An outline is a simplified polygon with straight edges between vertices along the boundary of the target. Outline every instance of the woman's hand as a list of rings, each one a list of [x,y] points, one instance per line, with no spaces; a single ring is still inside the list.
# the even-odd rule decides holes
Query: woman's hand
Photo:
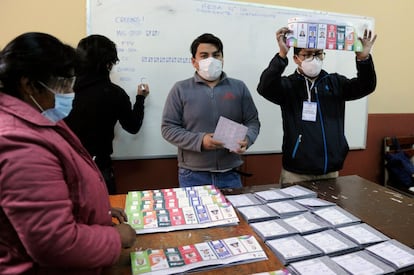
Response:
[[[117,219],[120,224],[123,223],[127,222],[127,216],[123,209],[122,208],[112,207],[111,208],[111,215],[112,217]]]

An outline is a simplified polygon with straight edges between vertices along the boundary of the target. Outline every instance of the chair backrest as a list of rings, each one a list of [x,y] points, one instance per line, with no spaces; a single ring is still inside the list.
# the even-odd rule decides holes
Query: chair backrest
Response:
[[[399,144],[400,150],[404,152],[410,159],[411,157],[411,161],[414,161],[414,136],[397,136],[393,137],[385,137],[384,140],[384,158],[383,156],[384,162],[384,186],[389,187],[393,187],[392,183],[390,186],[389,178],[388,169],[387,171],[386,164],[387,162],[385,158],[385,154],[389,153],[393,153],[398,151],[398,149],[393,141],[393,138],[396,138]],[[407,194],[407,190],[398,190],[401,191]],[[408,194],[413,195],[409,191]]]
[[[414,136],[398,136],[394,137],[398,140],[400,147],[400,149],[406,153],[410,158],[414,156]],[[393,137],[385,137],[384,140],[384,151],[385,153],[390,152],[394,152],[398,149],[394,146],[393,141]]]

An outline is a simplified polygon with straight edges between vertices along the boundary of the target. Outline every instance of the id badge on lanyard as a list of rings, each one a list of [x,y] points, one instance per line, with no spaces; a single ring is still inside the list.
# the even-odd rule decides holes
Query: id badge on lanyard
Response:
[[[304,101],[303,104],[302,116],[302,120],[306,121],[310,121],[314,122],[316,121],[317,109],[317,104],[316,102]]]

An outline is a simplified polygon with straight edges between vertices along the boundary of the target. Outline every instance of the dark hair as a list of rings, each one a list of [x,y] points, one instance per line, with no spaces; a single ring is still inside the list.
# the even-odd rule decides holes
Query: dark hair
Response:
[[[294,55],[298,55],[303,48],[295,47],[294,48]]]
[[[19,91],[20,81],[22,77],[27,77],[34,85],[38,86],[38,80],[47,84],[52,77],[72,77],[74,74],[74,70],[76,62],[76,50],[70,46],[63,43],[53,36],[45,33],[29,32],[18,36],[6,45],[4,49],[0,52],[0,80],[1,84],[0,88],[3,92],[21,99]]]
[[[190,48],[192,55],[192,56],[194,59],[199,45],[199,44],[203,43],[212,44],[216,46],[219,52],[221,52],[223,55],[223,45],[220,39],[212,34],[208,33],[204,33],[195,39],[192,43]]]
[[[87,72],[102,74],[109,74],[108,65],[111,66],[115,64],[119,61],[117,54],[116,44],[106,37],[101,35],[91,35],[84,38],[78,43],[77,50],[78,54],[82,57],[82,61],[83,61],[77,69],[79,74],[83,74]]]

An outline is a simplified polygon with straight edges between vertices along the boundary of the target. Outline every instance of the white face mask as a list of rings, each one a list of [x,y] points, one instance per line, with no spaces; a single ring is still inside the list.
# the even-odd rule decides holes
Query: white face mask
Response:
[[[218,79],[221,76],[222,72],[222,61],[212,57],[208,57],[210,58],[203,59],[199,61],[198,62],[199,66],[198,73],[202,78],[208,81],[214,81]]]
[[[323,62],[319,58],[315,57],[310,61],[304,60],[301,64],[301,68],[304,74],[307,76],[312,78],[318,76],[322,68]]]

